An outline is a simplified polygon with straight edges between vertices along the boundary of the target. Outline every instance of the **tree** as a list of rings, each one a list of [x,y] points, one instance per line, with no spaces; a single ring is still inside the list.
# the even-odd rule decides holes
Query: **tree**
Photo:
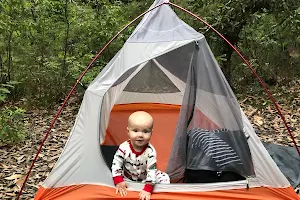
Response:
[[[65,31],[64,48],[64,55],[62,67],[61,72],[62,77],[64,77],[68,71],[67,60],[68,44],[69,35],[70,27],[68,16],[68,10],[69,0],[65,0],[64,11],[65,27]]]
[[[13,78],[13,71],[14,73],[13,64],[14,39],[19,36],[20,32],[19,22],[21,21],[21,17],[23,8],[23,1],[21,0],[12,0],[10,1],[6,0],[2,0],[0,6],[0,17],[2,26],[0,26],[2,42],[0,45],[1,51],[0,49],[1,59],[1,82],[7,82],[12,80]]]
[[[21,83],[15,87],[11,93],[16,97],[23,97],[35,101],[35,104],[50,105],[64,97],[66,93],[97,52],[124,26],[148,8],[154,0],[139,1],[135,0],[63,0],[0,0],[0,82],[5,83],[12,79]],[[256,0],[252,1],[230,0],[184,0],[177,3],[198,15],[211,24],[244,54],[267,83],[272,84],[289,77],[290,75],[299,76],[300,71],[296,66],[300,64],[299,48],[300,44],[299,33],[299,2],[291,0]],[[204,33],[227,79],[234,88],[239,89],[240,85],[251,85],[253,77],[245,68],[238,57],[229,46],[207,27],[187,14],[175,9],[179,16],[198,31]],[[105,65],[122,46],[132,32],[139,20],[118,37],[101,55],[83,79],[81,84],[88,85]]]
[[[275,17],[273,21],[272,20],[273,29],[278,31],[271,31],[273,35],[268,33],[265,37],[273,37],[275,41],[279,42],[288,41],[295,41],[295,34],[290,34],[283,33],[282,29],[287,30],[289,29],[297,31],[296,24],[298,15],[296,11],[299,6],[299,2],[288,0],[282,0],[278,1],[270,0],[269,1],[263,0],[245,1],[237,0],[229,1],[225,0],[209,1],[197,1],[191,0],[178,3],[192,11],[210,23],[234,45],[241,49],[242,53],[256,66],[260,69],[267,67],[258,62],[257,64],[258,56],[260,60],[268,60],[268,55],[260,56],[260,54],[252,54],[248,51],[250,46],[253,47],[251,41],[249,39],[258,41],[257,34],[253,35],[247,33],[247,43],[245,40],[244,33],[249,32],[255,33],[258,31],[270,29],[268,23],[269,22],[263,19]],[[184,14],[178,13],[181,17],[195,28],[206,35],[206,37],[216,56],[228,81],[232,86],[236,86],[237,79],[233,80],[233,72],[242,72],[237,66],[241,65],[241,59],[236,59],[237,56],[231,47],[212,32],[209,28],[204,26],[199,22]],[[273,55],[278,57],[278,53],[285,54],[279,49],[277,53]],[[294,24],[287,29],[284,24]],[[271,77],[265,77],[272,82],[273,78]],[[268,72],[260,71],[263,72],[262,76],[265,76]],[[273,65],[268,65],[268,68],[275,66]],[[286,62],[280,63],[285,65],[288,63]],[[255,26],[258,22],[260,26]],[[266,16],[263,18],[258,16]],[[267,52],[271,52],[269,48]],[[274,36],[278,37],[275,40]]]

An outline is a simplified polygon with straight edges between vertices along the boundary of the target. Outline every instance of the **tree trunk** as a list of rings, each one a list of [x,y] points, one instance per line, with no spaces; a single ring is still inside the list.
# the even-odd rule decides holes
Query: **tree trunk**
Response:
[[[234,50],[230,45],[226,43],[223,49],[222,54],[223,56],[225,53],[226,57],[225,56],[226,60],[222,62],[223,72],[230,86],[232,86],[232,65],[231,58],[234,51]],[[246,25],[246,20],[244,20],[239,23],[239,24],[234,30],[233,32],[228,32],[225,34],[224,35],[232,45],[236,46],[238,44],[240,37],[239,38],[240,33],[245,25]]]
[[[69,26],[68,13],[68,0],[65,0],[65,8],[64,12],[65,16],[65,25],[66,27],[65,32],[64,49],[64,55],[63,62],[61,70],[61,76],[64,77],[65,77],[68,72],[67,56],[68,48],[69,32],[70,24]]]
[[[0,83],[4,83],[3,80],[4,82],[3,78],[4,80],[3,74],[4,76],[3,63],[2,56],[0,53]]]
[[[44,40],[45,36],[45,32],[43,27],[39,24],[39,17],[36,12],[36,7],[38,6],[36,1],[32,0],[31,3],[32,3],[31,12],[32,18],[37,25],[36,26],[36,30],[38,34],[42,36],[41,39],[37,39],[34,35],[30,35],[33,36],[29,39],[31,39],[31,43],[37,47],[38,51],[36,54],[37,54],[37,59],[39,56],[42,58],[36,60],[37,64],[38,64],[39,68],[44,68],[45,58],[45,52],[46,46]]]
[[[11,31],[10,30],[9,35],[7,47],[7,60],[8,58],[7,67],[7,73],[8,81],[12,80],[13,72],[12,73],[13,68],[12,57],[12,38],[13,32]]]
[[[234,50],[228,45],[227,44],[223,51],[223,54],[227,55],[225,56],[226,60],[222,62],[223,72],[229,84],[231,85],[232,81],[232,65],[231,58]]]

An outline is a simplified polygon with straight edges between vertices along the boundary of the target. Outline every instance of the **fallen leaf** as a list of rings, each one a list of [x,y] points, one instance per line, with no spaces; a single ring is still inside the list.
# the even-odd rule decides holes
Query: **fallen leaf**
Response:
[[[16,186],[20,189],[23,184],[25,180],[26,176],[22,176],[21,178],[16,181]]]
[[[13,186],[13,190],[15,193],[19,192],[20,188],[21,187],[16,186],[14,188]]]
[[[258,116],[254,116],[255,123],[261,126],[264,122],[264,119],[262,117]]]
[[[13,175],[12,175],[3,179],[7,180],[13,180],[21,178],[23,175],[19,174],[15,174]]]
[[[6,193],[7,196],[16,196],[16,194],[14,193]]]
[[[10,168],[4,164],[2,164],[3,169],[6,170]]]
[[[43,158],[44,156],[44,155],[40,153],[38,156],[38,157]]]
[[[291,119],[291,122],[296,123],[297,121],[297,119]]]

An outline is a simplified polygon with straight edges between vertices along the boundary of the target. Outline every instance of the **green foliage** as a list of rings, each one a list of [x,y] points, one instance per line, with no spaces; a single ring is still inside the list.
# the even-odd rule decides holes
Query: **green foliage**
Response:
[[[24,126],[23,120],[25,111],[22,109],[17,107],[13,108],[3,107],[5,108],[0,108],[0,143],[11,144],[12,144],[23,141],[25,137],[26,133]],[[0,104],[4,103],[6,98],[7,98],[7,95],[11,93],[11,90],[20,82],[12,81],[11,81],[4,84],[0,84]]]
[[[274,7],[269,7],[269,11],[266,10],[260,13],[256,13],[250,18],[248,23],[240,35],[241,40],[240,41],[239,46],[247,57],[248,57],[252,65],[261,78],[265,81],[268,86],[272,86],[279,83],[285,84],[300,76],[300,71],[298,66],[300,63],[300,52],[297,50],[300,44],[298,40],[299,25],[297,25],[297,20],[300,16],[296,14],[298,9],[294,6],[290,5],[288,7],[289,9],[284,12],[284,8],[280,6],[280,9],[283,9],[279,14],[274,11],[279,9],[277,3]],[[249,70],[245,71],[245,64],[238,64],[237,54],[233,56],[233,61],[236,65],[234,70],[235,74],[235,87],[240,91],[245,91],[245,86],[252,87],[259,86],[255,78]],[[281,13],[292,13],[288,16]],[[238,80],[238,76],[243,77],[244,78]],[[289,1],[284,1],[283,4],[287,3]]]
[[[15,81],[12,81],[8,82],[4,84],[0,84],[0,106],[2,102],[4,102],[8,95],[9,93],[10,95],[11,91],[15,86],[16,85],[20,83],[20,82]]]
[[[14,144],[22,141],[25,139],[26,133],[24,126],[23,120],[24,116],[24,110],[21,110],[23,109],[17,107],[13,108],[9,108],[5,107],[5,108],[0,109],[0,141],[1,143],[10,144]]]
[[[0,85],[12,81],[21,82],[12,91],[5,85],[1,85],[0,94],[2,101],[6,98],[15,99],[23,98],[27,99],[30,105],[39,106],[51,106],[65,97],[67,93],[80,75],[99,51],[121,28],[148,8],[155,0],[138,1],[134,0],[41,0],[0,0]],[[253,0],[242,1],[238,0],[185,0],[181,1],[175,0],[174,2],[198,15],[211,24],[232,43],[238,47],[264,80],[271,85],[283,80],[287,81],[300,76],[300,51],[300,9],[300,1],[288,0],[269,1]],[[226,43],[207,27],[188,14],[175,9],[180,18],[205,35],[210,46],[231,84],[238,91],[245,91],[244,87],[256,87],[255,79],[251,73],[236,54],[230,49]],[[122,46],[134,29],[137,22],[121,34],[101,55],[81,81],[85,86],[89,84]]]
[[[212,25],[234,45],[236,46],[245,57],[252,65],[262,79],[270,86],[287,82],[300,77],[300,68],[298,67],[300,63],[300,39],[299,35],[300,27],[300,1],[287,0],[271,1],[250,0],[245,1],[209,0],[204,1],[187,0],[176,2],[193,12]],[[205,34],[206,38],[225,74],[231,84],[237,92],[244,92],[248,90],[261,90],[261,86],[248,68],[236,53],[231,51],[227,44],[222,40],[210,29],[190,16],[178,11],[179,16],[196,29]]]

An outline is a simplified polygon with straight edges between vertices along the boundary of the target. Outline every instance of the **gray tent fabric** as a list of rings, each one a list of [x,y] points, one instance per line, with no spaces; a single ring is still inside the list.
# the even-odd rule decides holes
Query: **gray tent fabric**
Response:
[[[277,165],[281,171],[286,177],[294,188],[300,184],[300,158],[295,148],[271,143],[263,143],[268,152]]]
[[[199,38],[200,33],[199,33],[185,23],[177,17],[176,13],[167,5],[163,5],[158,9],[156,9],[149,13],[147,13],[141,22],[137,27],[128,40],[128,42],[138,43],[139,42],[165,42]],[[164,1],[157,1],[149,8],[151,8]],[[165,14],[168,13],[168,15]]]

